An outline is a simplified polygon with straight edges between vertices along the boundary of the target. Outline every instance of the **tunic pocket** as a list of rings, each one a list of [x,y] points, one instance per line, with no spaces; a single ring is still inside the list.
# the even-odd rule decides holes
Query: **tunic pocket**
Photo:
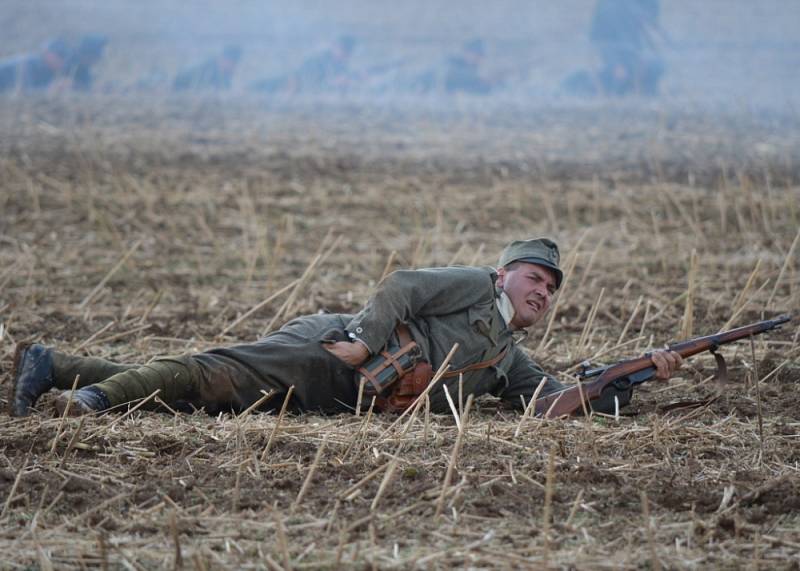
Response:
[[[487,305],[485,306],[474,306],[469,308],[468,313],[468,317],[470,325],[474,331],[489,339],[492,343],[493,347],[497,343],[492,337],[492,305]]]

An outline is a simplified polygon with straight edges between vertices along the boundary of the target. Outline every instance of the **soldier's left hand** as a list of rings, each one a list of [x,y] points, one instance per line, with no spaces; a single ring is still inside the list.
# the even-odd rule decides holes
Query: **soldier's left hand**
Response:
[[[683,360],[679,354],[673,351],[665,350],[656,350],[651,353],[651,360],[656,369],[656,378],[665,381],[669,379],[674,373],[678,369],[682,366]]]

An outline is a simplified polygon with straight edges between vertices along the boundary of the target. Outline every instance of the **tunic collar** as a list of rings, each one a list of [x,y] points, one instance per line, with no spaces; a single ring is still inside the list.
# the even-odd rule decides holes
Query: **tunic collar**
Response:
[[[497,301],[497,308],[506,324],[509,329],[511,328],[511,322],[515,315],[515,311],[510,299],[504,291],[500,290]]]

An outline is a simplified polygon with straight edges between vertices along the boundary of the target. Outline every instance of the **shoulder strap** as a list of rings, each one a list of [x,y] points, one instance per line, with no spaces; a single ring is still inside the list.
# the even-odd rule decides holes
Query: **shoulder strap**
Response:
[[[451,378],[459,375],[465,373],[490,367],[495,365],[503,359],[509,351],[508,345],[496,356],[488,360],[472,364],[460,369],[449,371],[443,374],[441,378]],[[400,344],[403,346],[413,341],[408,326],[403,323],[398,323],[396,330]]]
[[[451,378],[461,374],[490,367],[495,365],[501,361],[505,357],[509,350],[508,345],[497,355],[491,359],[473,364],[460,369],[449,371],[441,376],[444,378]]]

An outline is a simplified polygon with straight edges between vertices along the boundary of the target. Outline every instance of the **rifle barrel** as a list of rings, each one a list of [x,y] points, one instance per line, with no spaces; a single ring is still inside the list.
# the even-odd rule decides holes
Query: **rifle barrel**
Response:
[[[766,320],[747,325],[734,329],[720,332],[716,334],[692,339],[669,346],[669,350],[677,352],[683,357],[688,357],[707,350],[713,350],[722,345],[772,330],[789,321],[792,317],[788,315],[783,315],[771,320]]]

